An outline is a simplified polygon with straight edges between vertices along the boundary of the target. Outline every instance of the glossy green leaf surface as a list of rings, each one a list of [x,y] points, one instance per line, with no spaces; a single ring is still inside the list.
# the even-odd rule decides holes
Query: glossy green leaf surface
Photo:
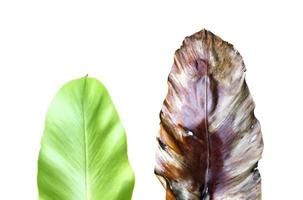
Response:
[[[125,132],[115,108],[105,87],[98,80],[91,78],[86,77],[66,83],[58,92],[52,102],[47,113],[44,132],[41,143],[41,148],[38,163],[38,178],[39,200],[127,200],[131,199],[134,183],[134,174],[128,160],[126,138]]]

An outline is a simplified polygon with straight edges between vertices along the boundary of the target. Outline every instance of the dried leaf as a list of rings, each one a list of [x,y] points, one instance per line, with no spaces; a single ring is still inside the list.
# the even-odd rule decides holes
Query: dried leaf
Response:
[[[158,140],[159,146],[157,153],[157,161],[155,172],[166,189],[166,200],[209,200],[226,200],[252,200],[261,199],[261,181],[257,165],[262,153],[263,146],[260,125],[254,114],[255,106],[245,81],[245,67],[241,55],[234,49],[232,45],[206,30],[203,30],[185,39],[181,48],[176,51],[173,65],[168,78],[168,93],[164,102],[160,115],[161,122]]]

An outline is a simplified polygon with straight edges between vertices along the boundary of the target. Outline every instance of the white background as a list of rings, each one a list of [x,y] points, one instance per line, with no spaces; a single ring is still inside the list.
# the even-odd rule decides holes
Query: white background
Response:
[[[136,175],[136,183],[133,195],[133,200],[164,200],[164,190],[153,174],[155,150],[159,119],[158,114],[167,91],[166,79],[172,65],[174,52],[181,45],[183,38],[205,27],[236,46],[244,58],[247,69],[247,81],[256,104],[256,115],[261,123],[265,144],[265,148],[260,167],[263,184],[263,199],[270,200],[301,199],[302,195],[303,164],[302,159],[303,133],[302,129],[303,119],[303,73],[302,59],[303,49],[302,6],[296,1],[204,1],[152,0],[73,1],[55,0],[49,1],[35,0],[20,1],[12,0],[8,1],[2,0],[0,4],[0,160],[0,200],[37,200],[36,174],[40,139],[43,131],[45,113],[52,98],[56,92],[65,82],[88,74],[99,79],[106,85],[119,112],[128,135],[129,156]]]

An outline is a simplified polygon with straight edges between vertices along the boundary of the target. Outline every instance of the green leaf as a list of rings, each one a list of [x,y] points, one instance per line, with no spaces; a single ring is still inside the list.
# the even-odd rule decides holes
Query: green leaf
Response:
[[[44,133],[42,139],[38,163],[38,178],[39,200],[127,200],[131,199],[134,183],[134,175],[128,160],[126,138],[125,132],[115,108],[105,87],[98,80],[91,78],[86,77],[69,82],[63,86],[56,95],[51,104],[47,113]]]

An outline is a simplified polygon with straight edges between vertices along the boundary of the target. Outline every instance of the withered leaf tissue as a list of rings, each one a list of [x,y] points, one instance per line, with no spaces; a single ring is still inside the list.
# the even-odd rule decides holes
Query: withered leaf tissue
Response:
[[[239,52],[230,44],[207,30],[203,30],[191,36],[186,37],[181,47],[175,52],[174,63],[168,78],[168,92],[160,114],[161,123],[158,139],[159,146],[157,151],[155,173],[165,188],[166,188],[166,200],[261,200],[261,180],[257,165],[262,153],[263,145],[260,125],[254,114],[255,106],[245,80],[245,66]]]

